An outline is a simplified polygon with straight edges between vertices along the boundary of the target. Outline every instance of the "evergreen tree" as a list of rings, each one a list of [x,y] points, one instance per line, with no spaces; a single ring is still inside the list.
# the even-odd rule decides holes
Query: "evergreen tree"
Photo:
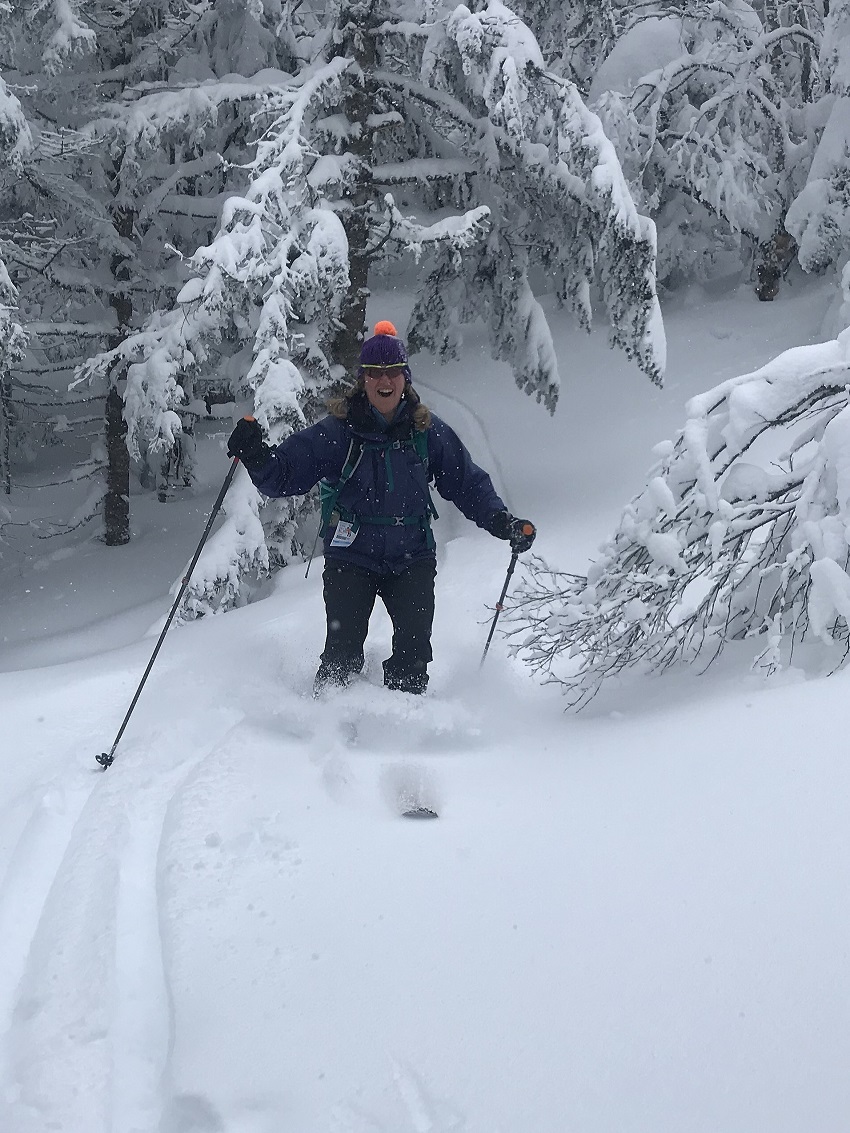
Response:
[[[174,308],[154,315],[143,330],[130,336],[116,349],[94,359],[82,372],[89,377],[116,365],[127,367],[127,415],[131,450],[137,457],[142,444],[159,449],[172,447],[183,431],[180,413],[196,373],[216,374],[237,400],[253,399],[253,413],[275,442],[317,417],[334,382],[329,348],[338,334],[348,285],[347,244],[344,228],[336,212],[317,199],[318,165],[309,139],[314,121],[326,119],[340,96],[340,78],[349,63],[334,57],[285,89],[267,93],[265,101],[267,124],[249,168],[250,180],[244,195],[228,198],[217,236],[189,261],[194,273],[178,294]],[[252,486],[231,491],[223,507],[229,520],[210,541],[187,593],[186,613],[196,615],[232,605],[239,599],[243,578],[269,567],[269,548],[274,564],[289,561],[298,520],[306,511],[302,502],[281,501],[268,509],[268,545],[256,521],[257,498]]]
[[[15,315],[17,292],[10,278],[3,258],[0,254],[0,480],[4,494],[11,495],[12,434],[16,415],[13,389],[12,368],[23,355],[24,333]],[[0,157],[5,177],[17,175],[24,154],[31,144],[30,134],[18,101],[10,92],[0,76]],[[4,241],[0,233],[0,251]]]
[[[555,410],[559,381],[548,326],[529,280],[539,270],[561,303],[568,304],[584,327],[591,324],[591,298],[595,291],[608,316],[612,338],[654,381],[660,381],[666,357],[655,287],[655,233],[653,223],[637,213],[613,149],[595,116],[586,107],[574,84],[547,71],[532,31],[498,0],[491,0],[475,14],[462,6],[430,33],[423,57],[424,88],[405,78],[384,78],[390,89],[408,96],[408,122],[434,128],[452,144],[451,158],[467,160],[467,171],[447,172],[448,182],[460,193],[466,173],[478,198],[492,203],[491,231],[460,260],[443,246],[427,263],[410,330],[413,347],[425,345],[445,358],[455,355],[459,324],[481,317],[489,328],[492,354],[511,363],[518,385]]]
[[[156,315],[145,329],[87,369],[88,374],[129,363],[127,416],[135,444],[170,445],[179,429],[179,408],[192,373],[208,372],[214,356],[251,357],[241,370],[229,363],[233,396],[255,398],[255,414],[275,441],[317,418],[327,395],[356,367],[372,273],[391,257],[423,257],[422,283],[408,334],[411,348],[429,347],[446,359],[457,351],[459,324],[481,317],[489,328],[494,354],[511,362],[518,384],[554,409],[558,391],[557,367],[548,325],[530,284],[531,272],[542,269],[555,291],[589,326],[594,287],[608,312],[614,339],[657,381],[664,365],[664,342],[654,285],[653,225],[635,212],[612,148],[572,83],[547,72],[531,30],[497,0],[489,0],[477,14],[459,6],[437,22],[402,0],[344,0],[337,5],[333,31],[316,58],[265,98],[258,121],[265,124],[244,196],[229,200],[218,235],[190,261],[198,275],[180,292],[176,309]],[[197,612],[237,600],[232,561],[252,569],[262,564],[265,550],[239,536],[230,556],[210,547],[211,575],[201,567],[189,604]],[[283,563],[291,556],[300,509],[289,502],[265,509],[272,559]],[[401,196],[418,211],[403,213]]]
[[[779,252],[774,237],[782,236],[787,208],[803,185],[813,155],[811,113],[820,91],[814,57],[820,34],[819,13],[807,3],[689,1],[656,6],[641,13],[610,54],[594,92],[605,127],[614,140],[640,204],[656,217],[659,227],[659,270],[666,281],[707,272],[720,251],[740,246],[743,259],[766,256],[765,284]],[[621,91],[623,71],[663,36],[670,57]]]
[[[850,253],[850,3],[846,0],[832,0],[825,23],[820,52],[820,65],[826,91],[821,101],[823,126],[805,185],[789,209],[786,225],[799,244],[799,260],[805,271],[820,271],[834,264],[840,267]]]
[[[820,54],[821,65],[829,92],[841,96],[850,95],[850,6],[846,0],[830,0],[824,24],[823,39]]]
[[[612,0],[566,0],[558,5],[542,0],[515,0],[514,10],[534,31],[547,67],[576,83],[583,96],[587,94],[596,70],[606,57],[623,28],[625,17],[625,6]]]
[[[9,267],[19,291],[22,318],[29,334],[29,355],[13,376],[47,375],[55,391],[67,386],[77,368],[104,347],[114,347],[156,309],[172,302],[187,277],[172,249],[189,252],[215,232],[226,191],[244,179],[238,166],[250,156],[251,116],[258,100],[280,84],[281,66],[293,66],[297,24],[274,6],[246,5],[229,0],[189,7],[172,0],[153,0],[133,6],[90,0],[86,3],[15,7],[5,29],[4,59],[14,74],[34,140],[21,177],[7,187],[0,208],[13,234]],[[87,406],[61,415],[66,445],[76,429],[83,437],[95,426],[90,403],[97,398],[105,415],[105,446],[98,435],[85,463],[105,468],[107,492],[92,497],[90,514],[103,507],[107,542],[122,543],[128,538],[129,466],[123,398],[125,372],[113,368],[84,395],[76,392],[71,400]],[[193,413],[187,411],[178,455],[186,480],[191,479]],[[153,456],[164,468],[175,466],[174,452]],[[48,390],[41,407],[48,412],[59,396]],[[149,455],[143,448],[137,468],[145,476]],[[163,498],[169,489],[160,471],[159,487]]]

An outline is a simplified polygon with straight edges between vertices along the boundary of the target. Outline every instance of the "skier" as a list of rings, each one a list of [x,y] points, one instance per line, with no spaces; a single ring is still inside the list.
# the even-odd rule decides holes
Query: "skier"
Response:
[[[412,386],[407,352],[392,323],[382,320],[362,346],[356,383],[344,396],[328,402],[329,416],[271,448],[265,441],[258,422],[242,418],[228,440],[228,456],[239,458],[259,491],[270,497],[304,494],[321,481],[323,508],[321,532],[324,544],[323,588],[327,622],[326,640],[313,688],[317,695],[328,685],[343,686],[362,669],[369,619],[377,596],[381,597],[393,624],[392,655],[382,663],[386,687],[415,694],[424,693],[428,683],[436,569],[435,545],[430,520],[437,514],[430,496],[429,481],[468,518],[497,538],[509,540],[514,552],[528,551],[535,536],[533,525],[511,516],[485,471],[476,466],[455,432],[426,408]]]

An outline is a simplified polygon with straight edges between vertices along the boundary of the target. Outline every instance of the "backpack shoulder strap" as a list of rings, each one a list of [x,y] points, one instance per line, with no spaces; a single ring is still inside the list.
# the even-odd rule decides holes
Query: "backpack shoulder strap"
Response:
[[[324,479],[319,483],[321,510],[321,534],[323,535],[328,526],[338,498],[340,493],[357,468],[363,455],[364,444],[357,436],[352,436],[347,455],[338,480],[333,484]]]
[[[430,474],[428,450],[428,439],[427,430],[414,429],[412,440],[416,452],[424,467],[426,478],[426,486],[428,505],[427,518],[439,518],[430,489]],[[429,523],[428,528],[428,536],[433,540]]]
[[[429,467],[428,444],[427,430],[414,429],[413,436],[413,445],[419,457],[425,468],[426,474],[430,479]]]
[[[351,440],[346,458],[341,471],[339,480],[336,486],[339,492],[351,477],[359,464],[363,454],[364,445],[361,439],[353,435]]]
[[[306,568],[305,579],[308,575],[314,557],[319,538],[324,538],[326,534],[341,490],[353,474],[362,458],[363,450],[362,442],[353,434],[338,482],[332,484],[324,478],[319,482],[320,522]]]

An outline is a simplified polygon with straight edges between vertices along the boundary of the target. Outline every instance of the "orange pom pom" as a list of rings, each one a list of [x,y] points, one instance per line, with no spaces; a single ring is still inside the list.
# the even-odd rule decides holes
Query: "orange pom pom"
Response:
[[[381,320],[375,324],[374,329],[375,335],[384,335],[397,336],[397,331],[393,323],[387,320]]]

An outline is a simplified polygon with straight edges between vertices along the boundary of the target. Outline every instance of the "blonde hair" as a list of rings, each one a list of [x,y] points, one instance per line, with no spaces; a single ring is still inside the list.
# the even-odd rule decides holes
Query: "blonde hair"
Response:
[[[417,431],[423,432],[430,427],[432,419],[430,410],[422,402],[412,385],[408,383],[402,396],[410,402],[412,409],[412,418],[414,426]],[[361,377],[343,395],[331,398],[326,403],[329,413],[335,417],[342,420],[347,419],[353,398],[365,390],[363,378]]]

